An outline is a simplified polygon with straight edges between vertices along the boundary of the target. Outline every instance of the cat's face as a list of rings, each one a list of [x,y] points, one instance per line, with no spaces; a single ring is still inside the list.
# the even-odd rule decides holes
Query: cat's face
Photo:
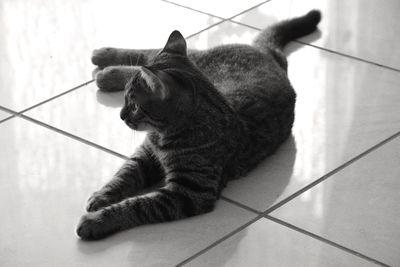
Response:
[[[145,66],[137,66],[130,81],[127,84],[125,90],[125,104],[120,113],[121,119],[131,128],[137,130],[154,130],[159,131],[165,129],[181,120],[184,115],[190,113],[194,105],[194,90],[191,85],[190,81],[185,81],[184,75],[180,75],[183,71],[187,74],[191,67],[186,56],[186,44],[185,40],[179,32],[174,31],[170,36],[166,45],[162,51],[157,55],[151,65]]]

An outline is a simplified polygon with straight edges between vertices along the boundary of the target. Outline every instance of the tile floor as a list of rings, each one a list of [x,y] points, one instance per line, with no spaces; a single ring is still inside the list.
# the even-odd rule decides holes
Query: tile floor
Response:
[[[193,1],[128,0],[106,1],[20,1],[2,0],[1,4],[0,77],[0,197],[3,214],[0,225],[0,266],[303,266],[400,266],[400,148],[400,51],[397,45],[400,41],[399,0],[348,0]],[[161,47],[173,29],[179,29],[187,38],[189,47],[203,49],[225,43],[249,43],[260,29],[276,21],[304,13],[313,8],[321,9],[324,17],[317,32],[290,44],[286,50],[289,61],[289,77],[298,95],[295,124],[292,137],[272,156],[246,177],[229,184],[215,210],[211,213],[181,221],[140,227],[97,242],[82,242],[76,237],[74,230],[88,196],[108,179],[142,140],[144,135],[132,132],[119,121],[118,114],[121,103],[121,93],[107,94],[99,92],[91,79],[90,53],[92,49],[105,46],[140,48]]]

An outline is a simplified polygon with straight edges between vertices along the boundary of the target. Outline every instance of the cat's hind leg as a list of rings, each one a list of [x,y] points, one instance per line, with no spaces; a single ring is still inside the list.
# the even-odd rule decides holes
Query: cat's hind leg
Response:
[[[157,162],[144,150],[138,150],[132,157],[128,159],[110,181],[98,191],[94,193],[88,200],[86,210],[92,212],[122,200],[133,196],[143,189],[158,184],[164,177],[163,172],[158,162]]]
[[[156,55],[160,53],[161,49],[128,49],[118,48],[104,47],[106,48],[95,49],[92,53],[91,60],[94,65],[98,66],[98,69],[101,69],[110,66],[124,65],[131,66],[145,65],[150,63]],[[193,49],[188,49],[188,55],[192,54],[198,51]]]
[[[92,62],[99,65],[92,73],[98,87],[102,91],[108,92],[123,91],[127,83],[137,69],[137,66],[148,64],[159,51],[155,49],[140,50],[132,49],[102,48],[93,52],[95,56],[92,57]],[[199,57],[196,50],[190,50],[188,50],[190,59]]]
[[[125,88],[125,86],[131,77],[132,77],[133,73],[137,71],[137,67],[133,66],[126,66],[120,65],[118,66],[109,66],[102,69],[96,69],[94,74],[94,78],[98,87],[102,91],[108,92],[123,91]]]
[[[95,49],[92,53],[91,60],[93,64],[98,66],[100,69],[108,66],[123,65],[133,66],[138,65],[144,65],[148,63],[154,56],[158,54],[159,49],[128,49],[118,48],[104,47],[106,48]]]

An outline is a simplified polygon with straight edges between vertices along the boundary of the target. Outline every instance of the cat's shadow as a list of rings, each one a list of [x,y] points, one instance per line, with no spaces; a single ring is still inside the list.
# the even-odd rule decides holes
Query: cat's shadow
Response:
[[[159,262],[160,264],[151,264],[151,266],[166,266],[165,262],[173,261],[174,255],[178,258],[182,253],[185,257],[177,261],[181,261],[190,256],[214,242],[236,227],[257,215],[244,210],[239,207],[219,200],[216,210],[210,213],[172,222],[142,226],[115,234],[103,240],[92,242],[78,240],[77,245],[78,250],[84,254],[97,254],[120,247],[122,249],[128,248],[127,256],[130,263],[135,264],[139,261],[144,266],[149,266],[143,261],[147,256],[150,262]],[[286,142],[279,148],[275,154],[269,157],[247,176],[227,184],[227,188],[230,192],[256,196],[263,204],[264,209],[273,205],[285,189],[293,173],[296,156],[296,144],[293,136],[290,136]],[[223,246],[223,252],[213,259],[218,262],[215,266],[222,266],[237,253],[238,245],[246,236],[255,234],[250,228],[246,227],[224,242],[230,242]],[[193,247],[193,243],[205,243],[193,251],[187,252],[189,247]]]

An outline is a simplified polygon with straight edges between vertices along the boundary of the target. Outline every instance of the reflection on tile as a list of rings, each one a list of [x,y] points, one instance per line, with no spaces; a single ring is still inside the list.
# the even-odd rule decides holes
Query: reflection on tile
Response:
[[[370,256],[392,266],[397,266],[400,262],[400,256],[398,252],[400,245],[400,212],[398,204],[400,200],[400,169],[399,165],[400,157],[400,138],[398,137],[342,170],[322,183],[305,192],[275,211],[271,215],[279,218],[314,233]]]
[[[192,0],[169,0],[169,1],[189,7],[203,12],[207,12],[207,13],[225,18],[231,17],[245,10],[265,1],[266,0],[256,0],[238,1],[220,0],[216,1],[210,0],[204,0],[200,1]]]
[[[256,169],[246,177],[230,182],[222,194],[260,211],[264,210],[322,176],[367,149],[396,132],[400,127],[400,115],[398,111],[400,100],[400,73],[388,70],[309,47],[291,44],[286,49],[289,54],[289,78],[298,95],[296,107],[296,117],[293,133],[293,138],[289,140],[273,156],[266,160]],[[203,49],[233,40],[239,43],[250,43],[257,31],[241,26],[226,22],[188,40],[192,47]]]
[[[145,137],[145,132],[131,131],[120,118],[119,114],[123,101],[123,92],[111,93],[104,93],[99,91],[94,83],[91,84],[29,111],[24,114],[55,127],[73,134],[124,155],[129,156],[134,152],[135,148],[141,144]]]
[[[0,65],[0,105],[19,111],[91,79],[92,66],[90,62],[91,51],[95,48],[106,46],[141,48],[161,47],[165,42],[170,32],[175,29],[179,29],[184,35],[190,35],[218,21],[218,19],[167,3],[155,0],[143,1],[118,0],[112,2],[94,0],[84,1],[14,1],[8,0],[0,2],[0,27],[2,34],[0,41],[0,54],[2,58]],[[154,24],[154,19],[163,22]]]
[[[82,214],[85,201],[89,195],[107,181],[122,163],[121,159],[19,118],[15,118],[0,124],[0,157],[2,161],[0,165],[0,202],[2,212],[8,216],[3,216],[0,231],[1,266],[110,266],[118,261],[118,266],[153,266],[157,265],[171,266],[183,260],[252,218],[255,215],[220,200],[215,211],[205,215],[170,223],[139,227],[97,242],[81,242],[74,233],[77,221]],[[47,257],[42,255],[52,255]]]
[[[331,246],[314,239],[273,222],[266,219],[260,219],[260,220],[234,235],[209,251],[190,262],[186,266],[201,266],[218,267],[227,266],[232,267],[251,266],[255,267],[268,266],[280,266],[284,267],[291,266],[368,266],[375,266],[369,262]]]
[[[399,34],[400,22],[398,19],[398,13],[400,10],[400,2],[396,0],[388,0],[383,4],[378,0],[371,0],[366,2],[361,0],[340,0],[338,1],[320,0],[298,1],[292,0],[272,0],[234,19],[236,21],[260,28],[263,28],[275,22],[285,19],[302,15],[313,9],[320,9],[323,15],[323,18],[319,26],[321,37],[314,42],[312,35],[301,39],[306,42],[312,42],[316,45],[336,51],[395,68],[400,69],[400,52],[397,46],[400,40]]]

